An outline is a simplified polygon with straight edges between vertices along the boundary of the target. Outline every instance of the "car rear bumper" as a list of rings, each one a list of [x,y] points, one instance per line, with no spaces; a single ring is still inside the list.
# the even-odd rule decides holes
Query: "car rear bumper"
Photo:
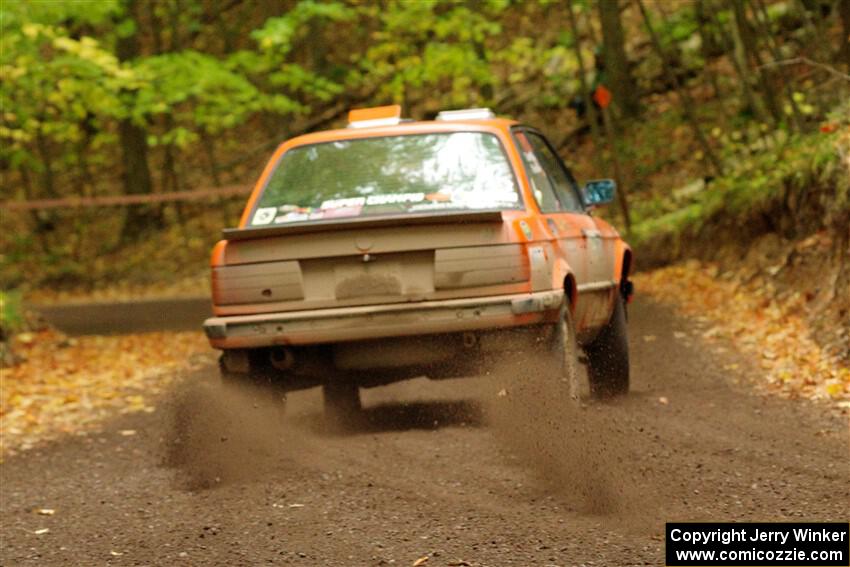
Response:
[[[561,290],[521,294],[370,306],[339,308],[254,315],[215,317],[206,320],[203,327],[212,346],[220,349],[255,348],[279,345],[303,345],[354,341],[388,337],[460,332],[538,324],[552,319],[552,314],[561,307],[564,295]]]

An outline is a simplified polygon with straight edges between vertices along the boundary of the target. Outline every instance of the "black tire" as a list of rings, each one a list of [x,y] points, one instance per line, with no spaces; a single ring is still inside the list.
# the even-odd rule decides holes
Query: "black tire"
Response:
[[[340,377],[330,380],[323,385],[324,410],[326,419],[333,427],[344,427],[355,423],[360,419],[362,407],[360,395],[360,389],[357,383],[344,377]]]
[[[557,377],[566,387],[570,397],[574,402],[579,396],[578,359],[579,349],[572,314],[566,305],[561,308],[558,321],[555,325],[550,350],[554,358],[555,369],[557,373]]]
[[[600,332],[594,341],[585,350],[587,361],[587,368],[591,397],[598,399],[609,399],[627,394],[629,390],[630,377],[629,354],[625,307],[623,298],[618,294],[616,300],[615,307],[609,322]]]

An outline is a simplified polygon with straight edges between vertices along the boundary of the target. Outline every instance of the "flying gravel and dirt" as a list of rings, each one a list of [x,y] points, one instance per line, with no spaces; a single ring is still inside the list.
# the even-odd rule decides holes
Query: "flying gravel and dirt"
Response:
[[[668,308],[640,298],[629,309],[634,391],[625,399],[611,403],[565,403],[561,386],[541,379],[547,373],[534,361],[506,360],[494,375],[465,380],[435,381],[420,379],[364,392],[364,419],[341,430],[326,427],[318,389],[290,394],[284,416],[277,405],[250,392],[221,389],[212,366],[178,379],[153,412],[116,417],[100,433],[63,439],[7,458],[0,466],[3,520],[0,526],[1,565],[475,565],[662,565],[664,521],[846,521],[850,502],[850,450],[847,417],[810,402],[785,400],[758,394],[751,384],[758,367],[728,344],[704,344],[698,323],[675,316]]]

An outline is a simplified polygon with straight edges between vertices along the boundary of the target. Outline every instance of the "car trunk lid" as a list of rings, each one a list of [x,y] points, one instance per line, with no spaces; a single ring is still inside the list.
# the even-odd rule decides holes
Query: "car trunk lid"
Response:
[[[445,214],[353,219],[224,231],[227,241],[221,262],[213,268],[213,300],[217,315],[243,314],[443,299],[528,292],[529,268],[524,246],[512,242],[509,226],[498,211]]]

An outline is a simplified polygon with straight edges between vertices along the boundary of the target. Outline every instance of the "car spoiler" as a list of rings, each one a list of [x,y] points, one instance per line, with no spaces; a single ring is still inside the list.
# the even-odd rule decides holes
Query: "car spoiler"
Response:
[[[501,211],[464,211],[460,212],[434,213],[430,214],[407,214],[332,220],[323,220],[299,222],[270,226],[242,228],[224,228],[221,234],[225,240],[243,240],[295,234],[311,233],[338,230],[413,225],[479,223],[488,222],[503,222]]]

